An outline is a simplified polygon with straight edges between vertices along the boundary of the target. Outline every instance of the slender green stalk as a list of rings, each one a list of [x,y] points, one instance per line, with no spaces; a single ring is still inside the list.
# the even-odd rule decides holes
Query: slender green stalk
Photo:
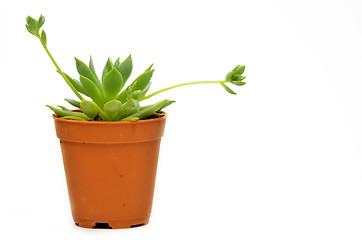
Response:
[[[81,101],[84,100],[84,99],[71,83],[67,78],[63,72],[61,70],[59,66],[55,60],[52,55],[49,51],[45,43],[43,43],[39,34],[35,35],[38,37],[43,47],[53,63],[58,71],[61,75],[65,81],[68,85]]]
[[[225,83],[226,81],[224,80],[222,81],[198,81],[186,83],[179,84],[169,87],[162,89],[146,96],[139,100],[140,101],[142,101],[149,98],[154,96],[165,91],[173,89],[179,87],[189,85],[197,84],[212,83]]]

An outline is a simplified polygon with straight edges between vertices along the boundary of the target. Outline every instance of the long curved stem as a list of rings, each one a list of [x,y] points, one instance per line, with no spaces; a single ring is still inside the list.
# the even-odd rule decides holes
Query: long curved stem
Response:
[[[46,45],[41,39],[40,35],[38,34],[37,38],[38,37],[43,47],[53,63],[58,71],[61,75],[65,81],[68,85],[81,101],[84,100],[84,99],[71,83],[67,78],[63,72],[61,70],[59,66],[55,60],[52,55],[49,51]]]
[[[223,80],[225,81],[198,81],[186,83],[179,84],[169,87],[165,88],[148,95],[144,97],[140,100],[138,101],[142,101],[144,100],[154,96],[165,91],[173,89],[179,87],[189,85],[197,84],[214,83],[224,83],[227,81]]]

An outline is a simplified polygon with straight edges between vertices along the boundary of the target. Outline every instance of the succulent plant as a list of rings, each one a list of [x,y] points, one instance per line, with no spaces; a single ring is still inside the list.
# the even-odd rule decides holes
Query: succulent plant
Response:
[[[78,81],[62,71],[50,52],[47,46],[47,38],[45,30],[39,31],[46,20],[42,14],[38,20],[28,16],[26,19],[26,27],[29,32],[39,39],[43,47],[59,73],[79,99],[79,101],[66,98],[65,100],[70,104],[80,109],[82,111],[72,111],[63,106],[54,107],[47,105],[55,114],[64,119],[83,121],[92,121],[96,120],[111,121],[135,121],[144,119],[175,102],[171,100],[163,100],[151,105],[145,106],[140,106],[140,102],[167,90],[182,86],[196,84],[213,83],[220,84],[225,90],[231,94],[237,94],[227,86],[226,83],[231,83],[238,86],[244,85],[245,76],[242,76],[246,66],[237,66],[227,74],[225,80],[217,81],[201,81],[184,83],[165,88],[148,95],[146,95],[151,85],[151,80],[154,70],[152,68],[153,64],[149,67],[129,85],[124,87],[131,74],[133,66],[131,55],[121,62],[119,58],[113,63],[109,57],[103,69],[101,79],[96,73],[91,56],[88,65],[75,57],[77,71],[80,76]],[[89,96],[90,100],[84,99]]]

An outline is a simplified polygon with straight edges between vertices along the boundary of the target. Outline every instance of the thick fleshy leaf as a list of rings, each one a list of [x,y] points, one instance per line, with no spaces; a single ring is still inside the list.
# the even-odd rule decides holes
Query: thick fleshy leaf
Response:
[[[237,65],[232,71],[236,71],[239,67],[241,65]]]
[[[238,76],[237,81],[243,81],[246,77],[247,76]]]
[[[133,99],[131,99],[131,101],[136,110],[138,115],[140,115],[140,106],[139,102]]]
[[[44,30],[42,30],[41,35],[41,39],[42,43],[46,46],[47,45],[47,41],[46,34]]]
[[[119,59],[121,58],[116,58],[118,59],[114,62],[113,67],[117,69],[117,71],[120,65],[120,60]]]
[[[136,99],[136,100],[140,98],[141,90],[137,90],[135,91],[130,95],[129,96],[130,99]]]
[[[80,104],[80,108],[84,114],[88,116],[89,118],[93,119],[97,116],[100,111],[100,107],[99,109],[98,105],[91,101],[85,100],[83,100]]]
[[[104,110],[108,113],[115,113],[119,112],[122,106],[122,103],[120,101],[116,100],[111,100],[104,104]]]
[[[149,108],[142,110],[139,116],[140,119],[143,119],[159,111],[165,107],[173,103],[174,101],[167,100],[163,100],[153,105]]]
[[[137,98],[134,99],[140,99],[144,97],[148,91],[151,85],[151,82],[149,82],[147,86],[143,89],[137,97]]]
[[[121,120],[122,121],[138,121],[139,119],[139,117],[128,117]]]
[[[122,87],[124,86],[126,82],[129,78],[131,74],[133,68],[133,64],[132,59],[130,54],[123,62],[117,65],[117,69],[121,74],[123,78],[123,83]]]
[[[100,91],[92,81],[85,77],[81,75],[80,77],[80,81],[83,87],[84,87],[87,94],[96,104],[102,108],[105,102],[102,92]]]
[[[106,74],[103,80],[103,91],[106,101],[114,100],[119,93],[123,85],[123,79],[121,73],[116,70],[116,68],[114,68]]]
[[[61,117],[61,119],[71,120],[80,121],[85,121],[85,119],[75,116],[63,116],[65,117]]]
[[[93,62],[92,57],[93,56],[90,56],[89,67],[96,79],[99,81],[99,79],[96,73]]]
[[[143,90],[149,83],[152,77],[154,70],[149,70],[140,75],[132,84],[132,89],[133,91],[138,90]]]
[[[63,72],[66,77],[71,83],[75,88],[77,91],[87,96],[88,96],[85,90],[85,89],[79,81],[70,77],[70,76]],[[58,73],[61,74],[61,72],[57,70]]]
[[[126,117],[126,118],[130,118],[139,116],[139,119],[143,119],[159,111],[165,107],[171,104],[176,101],[166,100],[162,100],[162,101],[155,103],[157,104],[150,105],[144,109],[139,112],[141,113],[135,113],[131,115]],[[120,119],[123,120],[124,122],[124,119]]]
[[[113,65],[112,61],[109,57],[104,67],[102,75],[102,80],[103,80],[105,76],[108,72],[112,70],[113,66]]]
[[[121,92],[116,98],[118,100],[122,102],[125,102],[127,100],[128,96],[128,92],[130,88],[130,86],[129,86]]]
[[[85,114],[80,112],[76,112],[65,110],[60,109],[52,107],[53,106],[45,105],[50,108],[53,112],[61,117],[70,116],[74,116],[82,118],[85,120],[91,120],[90,118],[85,115]]]
[[[120,101],[116,100],[112,100],[106,103],[105,103],[103,108],[107,117],[107,118],[109,121],[113,121],[117,120],[117,116],[121,110],[122,108],[122,103]]]
[[[142,91],[140,90],[132,91],[134,92],[130,95],[129,93],[128,98],[132,98],[136,100],[142,99],[145,96],[151,85],[151,83],[150,81],[147,85]],[[131,93],[131,90],[130,91]]]
[[[245,69],[245,65],[241,65],[243,66],[239,66],[235,71],[235,74],[240,75],[244,73]]]
[[[72,111],[67,108],[63,106],[59,105],[56,106],[60,108],[63,110]]]
[[[29,26],[30,25],[25,25],[28,31],[35,36],[38,36],[36,34],[38,33]]]
[[[143,73],[137,78],[135,79],[131,85],[130,85],[117,96],[117,100],[120,100],[121,102],[125,102],[127,98],[127,93],[131,88],[132,92],[139,90],[144,90],[148,85],[149,84],[153,74],[154,70],[150,70]]]
[[[45,21],[45,18],[42,14],[39,18],[38,23],[38,28],[40,29],[41,28]]]
[[[26,19],[26,21],[29,26],[34,32],[38,32],[39,31],[38,22],[38,21],[33,18],[29,16]]]
[[[165,100],[163,105],[161,109],[157,110],[159,111],[168,106],[175,102],[174,100]]]
[[[76,58],[75,57],[76,62],[76,66],[79,74],[82,76],[87,78],[92,81],[99,90],[103,89],[102,88],[102,86],[100,82],[94,75],[89,67],[83,62]]]
[[[85,90],[81,83],[79,83],[81,82],[75,79],[69,78],[68,78],[71,83],[76,89],[79,92],[87,96],[88,96],[88,95]]]
[[[134,107],[131,106],[131,107],[126,108],[120,111],[121,112],[117,115],[116,119],[119,120],[117,119],[122,119],[127,117],[138,112],[138,109]],[[144,110],[146,108],[150,106],[142,106],[141,108],[140,106],[140,111]]]
[[[231,72],[229,72],[226,76],[225,80],[228,81],[231,79],[234,73],[232,70]]]
[[[127,116],[131,114],[125,114],[124,112],[129,110],[132,105],[132,104],[131,100],[129,100],[127,101],[126,102],[122,104],[121,109],[120,109],[118,114],[116,115],[115,119],[118,120]],[[132,112],[133,113],[136,111]]]
[[[75,107],[80,108],[80,102],[72,99],[65,98],[64,100],[68,102],[70,104]]]
[[[151,68],[152,68],[154,64],[152,63],[145,71],[145,72],[151,70]]]
[[[232,89],[231,89],[223,83],[219,83],[224,87],[225,90],[231,94],[237,95],[236,94]]]
[[[242,86],[246,84],[245,82],[239,81],[231,81],[231,83],[238,86]]]

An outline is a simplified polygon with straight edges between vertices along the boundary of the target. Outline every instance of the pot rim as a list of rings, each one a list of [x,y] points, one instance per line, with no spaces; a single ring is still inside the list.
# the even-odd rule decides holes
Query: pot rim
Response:
[[[165,112],[161,111],[159,112],[164,114],[164,116],[158,118],[152,119],[141,120],[135,121],[81,121],[66,119],[62,119],[58,117],[54,116],[57,114],[53,114],[52,117],[55,121],[57,121],[66,123],[73,123],[87,125],[117,125],[138,124],[142,124],[152,122],[160,121],[166,118],[169,115]]]

